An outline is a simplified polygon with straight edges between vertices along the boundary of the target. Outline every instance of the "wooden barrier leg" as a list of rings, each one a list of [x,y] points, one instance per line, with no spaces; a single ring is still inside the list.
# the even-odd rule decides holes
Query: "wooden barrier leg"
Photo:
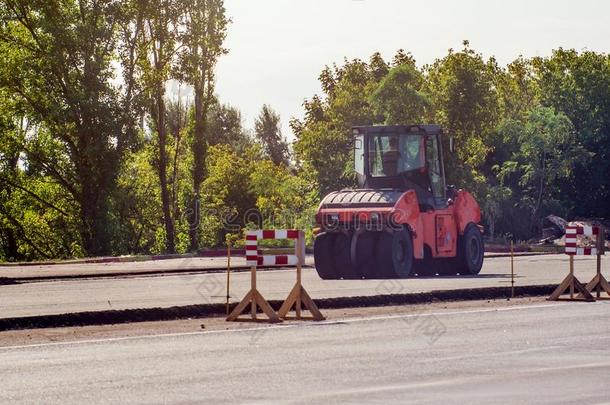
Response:
[[[574,281],[573,283],[574,277],[574,260],[572,255],[570,255],[569,258],[569,265],[571,281],[570,286],[570,299],[573,299],[574,297]]]
[[[602,278],[601,271],[601,256],[598,254],[596,259],[597,275],[601,282],[601,276]],[[601,294],[601,290],[600,288],[601,286],[599,282],[597,285],[596,292],[597,299],[598,298],[600,298]]]
[[[256,282],[256,266],[251,266],[251,289],[229,315],[226,319],[228,321],[234,321],[243,320],[238,318],[244,311],[250,303],[251,309],[250,313],[252,321],[257,321],[257,304],[268,318],[270,322],[274,323],[281,322],[281,320],[269,304],[257,289]]]
[[[584,287],[590,292],[596,291],[596,299],[610,299],[610,285],[606,279],[601,272],[601,255],[597,255],[597,271],[596,276]],[[607,293],[609,297],[602,297],[601,295],[602,291]]]
[[[314,320],[319,321],[321,321],[325,319],[325,318],[319,310],[317,306],[303,287],[301,287],[301,298],[303,303],[310,312],[312,315]]]
[[[263,296],[257,291],[255,291],[255,300],[258,305],[261,309],[267,316],[271,322],[281,322],[281,320],[273,309]]]
[[[251,287],[253,292],[257,292],[256,277],[256,267],[252,266],[254,267],[251,267]],[[253,320],[256,320],[256,314],[257,310],[256,297],[253,297],[251,304],[251,316]]]
[[[610,286],[608,282],[603,275],[601,271],[601,256],[605,250],[605,231],[603,227],[599,227],[597,235],[597,244],[596,267],[596,275],[585,287],[587,291],[591,292],[595,291],[596,299],[610,299]],[[602,291],[606,292],[607,296],[602,297]]]
[[[280,318],[287,318],[288,313],[293,306],[295,307],[296,315],[295,319],[305,319],[301,313],[302,309],[300,305],[304,305],[306,309],[310,312],[314,321],[322,321],[326,319],[316,304],[311,298],[303,286],[296,282],[292,290],[277,313]]]
[[[299,289],[301,287],[295,284],[295,285],[283,303],[278,312],[278,316],[281,318],[285,318],[287,314],[295,303],[296,303],[300,292]]]
[[[591,294],[587,289],[574,275],[574,264],[573,257],[574,256],[570,255],[570,271],[568,275],[560,284],[551,295],[547,300],[559,300],[560,296],[564,294],[568,289],[570,296],[570,300],[577,300],[594,301],[594,298]],[[574,294],[576,290],[580,293],[575,299]]]
[[[301,266],[300,261],[297,265],[297,278],[296,285],[298,286],[297,290],[297,294],[295,308],[296,315],[297,319],[301,319],[301,301],[302,297],[301,292],[302,288],[301,277]]]
[[[252,295],[253,291],[251,289],[244,297],[241,302],[237,305],[231,313],[226,319],[228,321],[235,321],[237,318],[244,310],[247,306],[253,299]]]
[[[549,300],[553,301],[558,299],[566,290],[570,285],[572,282],[572,276],[570,273],[560,284],[554,291],[550,296],[548,299]]]
[[[325,319],[317,306],[303,287],[295,284],[295,285],[278,312],[279,317],[286,319],[287,315],[291,308],[301,302],[312,315],[312,320],[321,321]],[[298,315],[297,315],[294,319],[307,319]]]
[[[231,259],[231,244],[230,239],[227,244],[227,264],[226,285],[226,313],[227,317],[229,315],[230,293],[230,281]]]
[[[279,317],[286,319],[289,311],[294,305],[296,314],[295,319],[305,319],[302,315],[302,304],[312,315],[312,319],[318,321],[324,320],[325,318],[319,310],[317,306],[302,286],[302,266],[304,263],[305,242],[304,235],[301,231],[300,236],[296,243],[295,249],[297,258],[296,283],[278,312]]]

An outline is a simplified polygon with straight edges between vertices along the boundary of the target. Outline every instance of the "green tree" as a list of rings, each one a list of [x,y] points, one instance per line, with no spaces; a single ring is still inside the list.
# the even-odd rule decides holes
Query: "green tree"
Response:
[[[293,174],[288,166],[275,164],[270,160],[264,159],[255,161],[250,172],[250,190],[256,197],[256,207],[259,211],[263,220],[263,227],[280,228],[304,229],[308,238],[312,240],[312,221],[319,202],[319,197],[315,185],[299,176]]]
[[[316,95],[304,102],[305,116],[303,120],[291,120],[290,125],[297,138],[293,146],[296,160],[302,177],[318,185],[319,193],[323,195],[330,191],[356,185],[353,172],[352,139],[350,128],[357,125],[368,125],[383,122],[385,118],[376,114],[370,101],[372,92],[379,86],[379,82],[387,73],[389,68],[377,52],[371,58],[369,63],[357,59],[350,61],[346,60],[343,66],[326,67],[318,77],[324,93],[323,97]]]
[[[5,208],[14,197],[14,188],[19,186],[16,182],[19,171],[18,166],[20,150],[19,145],[21,141],[17,141],[24,132],[24,120],[18,117],[16,106],[10,102],[7,94],[0,90],[0,260],[18,260],[24,258],[19,252],[18,238],[17,231],[12,223],[12,218],[8,217]]]
[[[583,216],[610,217],[610,178],[608,174],[610,170],[610,55],[588,51],[580,52],[559,48],[548,58],[534,58],[532,63],[540,90],[542,104],[551,107],[565,114],[573,124],[578,138],[590,159],[577,165],[574,170],[575,178],[573,182],[565,181],[560,184],[562,191],[574,207],[573,214]],[[590,198],[590,194],[581,190],[590,190],[595,192],[596,198]]]
[[[6,97],[0,97],[0,259],[9,260],[30,260],[52,258],[64,258],[83,255],[78,234],[78,214],[68,194],[39,167],[22,158],[22,146],[27,136],[31,131],[30,124],[25,118],[21,103],[17,100]]]
[[[422,91],[424,80],[424,76],[413,63],[404,63],[392,68],[386,76],[382,78],[376,90],[371,94],[371,103],[377,115],[385,117],[385,124],[412,124],[423,123],[429,114],[427,111],[429,103]]]
[[[184,223],[183,212],[183,208],[188,205],[187,194],[192,196],[192,178],[188,168],[192,167],[192,157],[189,153],[188,140],[189,132],[189,112],[192,108],[192,105],[185,103],[179,96],[178,100],[167,102],[167,118],[166,120],[171,141],[169,155],[172,156],[169,171],[171,174],[168,180],[171,187],[170,197],[172,210],[172,215],[175,220],[180,220]]]
[[[215,102],[211,107],[208,114],[209,142],[210,146],[222,144],[230,145],[232,149],[239,153],[244,153],[252,144],[252,140],[249,134],[244,129],[242,125],[242,119],[241,112],[236,108],[232,106]]]
[[[264,152],[271,160],[274,164],[278,165],[282,164],[288,167],[289,163],[289,152],[287,143],[281,132],[280,115],[267,105],[263,105],[261,112],[255,121],[254,133],[256,137],[261,144]]]
[[[487,188],[486,193],[480,204],[482,210],[488,225],[488,232],[487,232],[492,240],[496,234],[496,222],[504,216],[506,211],[504,207],[505,203],[509,200],[512,195],[512,191],[511,189],[500,184],[501,185],[492,185]]]
[[[495,65],[493,72],[494,85],[497,91],[500,115],[503,118],[510,118],[518,120],[526,118],[529,112],[540,103],[540,90],[535,75],[533,67],[530,60],[519,57],[508,65],[505,70]]]
[[[220,144],[210,147],[207,162],[207,169],[208,175],[203,183],[201,228],[197,230],[207,246],[218,246],[224,242],[226,234],[235,232],[245,225],[246,211],[255,208],[256,197],[250,190],[250,174],[253,160],[257,159],[258,152],[251,148],[246,155],[240,156],[227,145]]]
[[[197,219],[199,215],[198,210],[201,193],[201,186],[205,176],[207,149],[206,128],[209,109],[214,100],[215,66],[220,56],[226,53],[226,49],[222,47],[226,34],[226,29],[229,21],[225,14],[224,0],[187,0],[182,2],[184,7],[184,32],[182,40],[183,47],[180,53],[180,61],[179,78],[194,88],[194,110],[192,132],[192,142],[193,164],[192,173],[194,198],[192,208],[193,215],[190,237],[192,250],[199,249],[198,226]]]
[[[119,219],[114,239],[114,251],[121,253],[136,253],[145,254],[166,252],[166,231],[160,191],[160,180],[155,158],[158,154],[158,147],[154,138],[142,133],[139,148],[127,154],[122,165],[118,180],[118,188],[113,198],[113,210]],[[175,252],[182,253],[188,250],[188,236],[189,224],[184,208],[190,205],[192,198],[192,181],[191,177],[192,157],[189,152],[188,137],[188,107],[180,98],[175,101],[167,101],[166,106],[166,122],[168,134],[167,153],[169,159],[167,169],[167,178],[171,204],[171,212],[175,225]]]
[[[117,1],[82,1],[77,4],[66,0],[35,2],[20,0],[6,0],[0,10],[0,53],[4,61],[0,66],[0,87],[27,107],[27,120],[32,122],[31,132],[21,146],[25,159],[58,184],[78,206],[79,230],[84,249],[90,255],[110,254],[110,234],[109,197],[114,187],[118,166],[126,149],[133,139],[134,117],[132,81],[127,78],[123,87],[111,82],[117,73],[112,54],[129,55],[134,44],[121,37],[119,28],[128,16],[127,8]],[[123,74],[128,75],[131,71],[127,60],[123,60]]]
[[[562,199],[561,192],[556,186],[559,181],[573,179],[574,168],[577,164],[585,162],[586,156],[578,143],[573,125],[565,114],[555,112],[552,108],[544,107],[536,107],[529,114],[526,120],[521,122],[507,122],[502,125],[501,130],[507,138],[512,137],[517,138],[513,141],[518,147],[511,159],[502,163],[499,172],[500,181],[504,184],[510,184],[511,176],[520,190],[520,197],[519,204],[527,209],[530,215],[530,227],[536,228],[538,217],[551,213],[544,209],[551,207]]]
[[[180,2],[171,0],[157,0],[139,3],[141,15],[141,22],[136,22],[142,25],[138,53],[138,64],[140,68],[142,85],[146,99],[147,110],[151,120],[151,128],[156,137],[156,143],[157,152],[153,159],[159,177],[159,181],[165,231],[165,252],[175,253],[175,219],[172,214],[171,192],[168,179],[169,158],[167,149],[168,139],[167,110],[165,96],[167,83],[172,77],[172,73],[175,69],[177,51],[180,45],[178,41],[179,37]]]
[[[447,156],[447,173],[449,182],[469,188],[475,192],[484,186],[485,180],[479,170],[488,153],[487,138],[498,122],[498,102],[493,80],[495,72],[495,60],[485,62],[482,57],[469,47],[468,41],[464,41],[464,49],[459,52],[449,51],[448,55],[441,59],[437,59],[427,70],[426,92],[429,96],[434,109],[434,121],[443,126],[446,131],[456,139],[456,156]]]
[[[118,178],[118,186],[113,200],[116,213],[120,219],[120,225],[117,229],[118,234],[114,243],[116,252],[129,253],[148,254],[152,252],[159,253],[165,250],[165,233],[163,223],[163,213],[161,209],[161,198],[159,191],[159,177],[152,162],[156,151],[153,144],[149,142],[143,145],[139,150],[129,153],[124,160]],[[162,240],[157,240],[160,235]]]

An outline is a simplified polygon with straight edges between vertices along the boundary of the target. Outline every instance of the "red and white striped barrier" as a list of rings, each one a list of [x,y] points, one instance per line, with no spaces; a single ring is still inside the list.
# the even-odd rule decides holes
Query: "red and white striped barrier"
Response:
[[[300,231],[298,230],[255,230],[246,232],[246,261],[248,266],[270,266],[293,265],[298,265],[299,259],[297,255],[262,255],[258,248],[258,239],[293,239],[300,243],[299,239]]]
[[[591,293],[595,291],[597,299],[601,299],[601,291],[606,292],[610,299],[610,285],[601,272],[601,256],[605,251],[605,232],[603,228],[599,226],[576,226],[572,225],[566,227],[565,244],[565,252],[569,257],[569,273],[553,292],[548,299],[553,301],[561,299],[561,296],[569,293],[569,300],[592,301],[596,299]],[[596,264],[597,270],[597,274],[589,283],[585,284],[581,283],[574,274],[574,255],[592,255],[597,256]],[[595,246],[582,247],[578,247],[578,235],[590,237],[595,236]]]
[[[251,271],[251,289],[227,317],[227,321],[236,321],[250,305],[250,316],[252,320],[257,321],[257,308],[261,309],[267,316],[270,322],[280,322],[282,318],[286,319],[293,306],[296,316],[290,319],[309,319],[320,321],[325,319],[317,306],[303,287],[301,282],[302,278],[301,274],[304,263],[305,249],[305,241],[304,232],[300,230],[255,230],[246,232],[246,261]],[[296,283],[276,314],[273,309],[257,289],[257,266],[265,266],[284,265],[296,265]],[[258,246],[258,239],[294,239],[294,245],[295,255],[261,255]],[[301,314],[303,309],[309,310],[312,316],[311,318],[303,318]]]
[[[566,255],[593,255],[604,254],[604,248],[599,253],[597,247],[577,247],[577,235],[602,237],[600,234],[600,227],[594,226],[566,226],[565,251]]]

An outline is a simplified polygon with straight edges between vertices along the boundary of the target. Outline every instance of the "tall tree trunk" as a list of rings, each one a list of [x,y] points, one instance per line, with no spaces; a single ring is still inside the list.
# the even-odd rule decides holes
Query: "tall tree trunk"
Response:
[[[103,185],[98,183],[86,167],[84,171],[84,177],[81,173],[81,191],[80,195],[81,227],[81,235],[84,250],[87,256],[103,256],[111,253],[110,240],[110,227],[107,207],[108,191]]]
[[[19,248],[16,235],[13,227],[0,227],[0,235],[4,241],[3,247],[5,259],[9,261],[18,261],[23,257],[19,252]],[[17,164],[20,156],[16,153],[5,160],[8,162],[8,173],[12,178],[16,178],[17,174]],[[5,201],[10,201],[12,198],[13,186],[6,181],[4,182],[0,182],[0,193],[5,194]],[[21,128],[23,128],[23,117],[21,120]]]
[[[166,80],[165,71],[169,62],[168,56],[171,52],[171,47],[167,41],[168,29],[167,10],[163,10],[156,20],[148,20],[147,23],[150,37],[153,75],[152,90],[153,92],[150,111],[158,138],[157,170],[159,178],[165,235],[165,253],[175,253],[175,226],[171,206],[171,199],[168,182],[168,172],[167,132],[166,118],[167,114],[165,102],[165,86]]]
[[[5,234],[5,256],[8,261],[18,261],[22,257],[19,252],[18,248],[19,248],[15,234],[12,228],[6,228],[1,231]]]
[[[195,120],[192,149],[194,161],[193,165],[193,189],[194,197],[191,209],[191,215],[189,222],[190,250],[194,251],[199,250],[199,239],[200,205],[201,187],[205,174],[205,161],[207,150],[207,146],[205,138],[205,121],[207,100],[205,100],[205,91],[203,81],[195,86],[195,98],[194,102],[195,112]]]
[[[164,91],[161,85],[157,90],[156,103],[157,118],[156,121],[157,126],[159,147],[158,152],[158,169],[161,191],[161,196],[165,230],[166,234],[166,252],[171,253],[175,253],[175,232],[174,223],[171,211],[171,207],[170,196],[167,178],[167,163],[168,159],[167,148],[167,129],[165,123],[165,103],[163,97]]]
[[[221,47],[226,35],[226,26],[228,22],[225,13],[223,0],[198,0],[184,2],[186,6],[184,15],[187,26],[186,45],[187,51],[181,68],[186,75],[186,82],[193,86],[195,97],[194,103],[195,111],[195,121],[192,145],[192,151],[194,160],[192,172],[193,176],[193,201],[191,215],[189,219],[190,227],[189,231],[191,250],[197,250],[199,246],[199,234],[201,186],[205,176],[205,165],[207,150],[206,129],[207,110],[213,96],[214,70],[218,57],[227,51]]]

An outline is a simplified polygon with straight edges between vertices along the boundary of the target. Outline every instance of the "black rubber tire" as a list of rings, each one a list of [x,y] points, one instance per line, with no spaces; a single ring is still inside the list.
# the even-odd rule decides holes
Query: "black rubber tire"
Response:
[[[365,232],[353,237],[357,237],[356,244],[355,265],[359,274],[366,279],[378,279],[382,277],[376,264],[377,247],[379,238],[380,232]]]
[[[314,240],[314,253],[315,267],[320,278],[325,280],[334,279],[339,279],[340,277],[335,270],[333,259],[333,245],[336,234],[330,233],[319,233]]]
[[[376,273],[380,279],[384,279],[397,278],[393,271],[392,252],[392,237],[389,233],[385,232],[381,232],[378,238],[376,255],[375,259],[376,265]]]
[[[351,260],[351,234],[341,233],[337,233],[334,239],[332,252],[333,264],[336,272],[338,276],[344,279],[361,279],[362,275],[354,265]]]
[[[471,223],[466,228],[463,236],[458,239],[458,244],[457,271],[462,275],[478,275],[482,267],[484,258],[484,245],[481,233],[475,224]]]
[[[413,247],[412,238],[410,232],[405,229],[390,233],[384,232],[380,237],[379,243],[378,258],[377,262],[384,276],[388,278],[408,278],[414,267]]]

